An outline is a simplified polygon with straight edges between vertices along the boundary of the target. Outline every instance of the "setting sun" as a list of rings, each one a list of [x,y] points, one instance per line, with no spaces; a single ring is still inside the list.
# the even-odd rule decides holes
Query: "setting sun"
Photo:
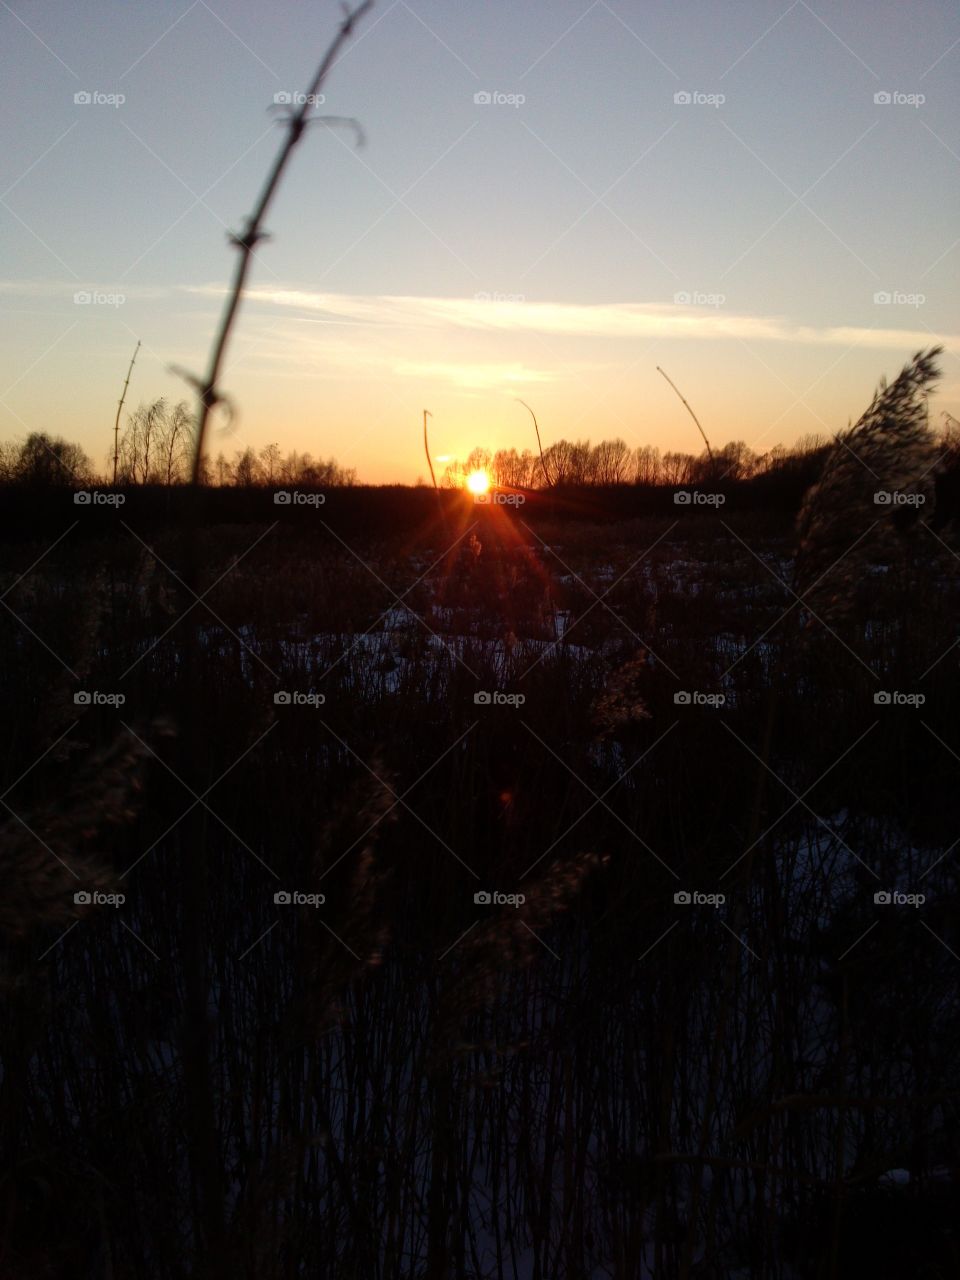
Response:
[[[474,494],[482,494],[487,492],[490,487],[490,480],[486,470],[477,470],[470,473],[466,480],[466,486],[469,491]]]

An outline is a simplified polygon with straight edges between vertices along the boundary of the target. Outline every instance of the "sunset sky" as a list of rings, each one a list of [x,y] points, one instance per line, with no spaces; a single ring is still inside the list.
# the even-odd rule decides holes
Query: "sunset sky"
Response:
[[[760,452],[811,432],[832,433],[862,412],[881,374],[893,375],[918,347],[945,342],[944,378],[932,413],[959,412],[960,11],[950,3],[687,3],[569,0],[529,3],[380,0],[333,71],[320,112],[359,119],[367,139],[317,125],[299,145],[271,213],[221,384],[239,409],[231,434],[216,425],[212,453],[267,445],[331,456],[369,482],[411,482],[424,473],[420,414],[430,409],[435,454],[464,456],[473,445],[534,447],[520,395],[535,407],[545,439],[622,437],[630,443],[698,451],[700,438],[655,366],[674,378],[716,444],[740,438]],[[0,170],[0,440],[42,429],[81,443],[99,467],[106,465],[118,395],[137,338],[143,341],[128,402],[192,396],[169,366],[203,370],[235,256],[225,240],[250,210],[282,135],[273,96],[305,89],[339,19],[338,5],[300,0],[150,0],[150,4],[0,0],[0,102],[6,127]],[[74,102],[80,93],[125,100]]]

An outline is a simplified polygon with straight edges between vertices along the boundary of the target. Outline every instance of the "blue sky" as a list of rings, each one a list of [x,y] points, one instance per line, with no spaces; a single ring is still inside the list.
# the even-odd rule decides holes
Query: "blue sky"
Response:
[[[463,455],[473,446],[532,445],[520,395],[535,406],[546,438],[609,437],[697,451],[692,425],[655,366],[674,377],[717,444],[736,437],[760,451],[810,432],[830,433],[860,414],[881,374],[893,375],[918,346],[945,341],[944,380],[932,411],[960,413],[958,274],[960,10],[949,4],[666,3],[572,0],[525,4],[379,0],[330,77],[320,113],[358,118],[367,138],[360,148],[349,130],[316,126],[298,148],[271,213],[222,383],[239,408],[233,433],[214,432],[213,452],[270,443],[338,458],[370,481],[413,481],[421,472],[420,411],[430,408],[436,453]],[[282,136],[273,95],[305,89],[338,21],[338,6],[301,0],[157,0],[141,5],[0,0],[4,148],[0,157],[0,439],[46,429],[78,441],[104,466],[120,387],[136,339],[143,340],[129,399],[190,396],[169,365],[202,370],[234,260],[225,235],[242,224]]]

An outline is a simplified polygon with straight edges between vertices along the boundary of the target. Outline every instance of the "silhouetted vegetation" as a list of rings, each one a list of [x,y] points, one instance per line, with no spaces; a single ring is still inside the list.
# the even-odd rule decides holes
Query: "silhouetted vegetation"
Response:
[[[270,475],[209,487],[196,510],[197,595],[181,584],[183,487],[152,483],[176,454],[175,409],[133,414],[124,504],[75,503],[68,490],[7,489],[0,569],[3,726],[3,1006],[4,1276],[285,1277],[775,1277],[956,1275],[958,930],[956,859],[957,555],[926,468],[936,442],[917,409],[936,371],[932,352],[917,359],[832,447],[818,443],[759,471],[740,450],[724,449],[730,505],[674,504],[673,488],[699,475],[661,459],[653,473],[593,471],[612,487],[590,488],[570,447],[566,482],[510,507],[443,493],[447,536],[432,489],[303,488],[320,502],[276,503],[272,487],[304,474],[278,452],[252,460]],[[664,505],[640,515],[615,506],[639,495]],[[75,479],[84,459],[50,440]]]

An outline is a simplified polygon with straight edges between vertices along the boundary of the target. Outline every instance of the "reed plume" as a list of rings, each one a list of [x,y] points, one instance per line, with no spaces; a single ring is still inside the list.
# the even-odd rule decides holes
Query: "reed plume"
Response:
[[[882,378],[872,401],[855,426],[837,434],[818,481],[807,492],[797,522],[799,545],[796,567],[796,589],[812,610],[828,621],[848,614],[854,602],[854,588],[872,559],[896,559],[918,524],[912,513],[919,512],[921,519],[931,511],[938,454],[935,436],[928,425],[925,398],[940,374],[936,359],[944,349],[939,346],[917,353],[890,385]]]

